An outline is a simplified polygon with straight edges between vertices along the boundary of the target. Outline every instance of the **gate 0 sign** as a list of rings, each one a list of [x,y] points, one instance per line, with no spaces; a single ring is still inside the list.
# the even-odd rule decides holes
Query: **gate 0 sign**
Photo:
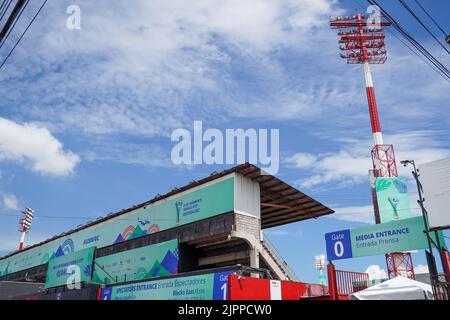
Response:
[[[327,249],[327,257],[329,261],[343,259],[383,254],[391,252],[425,249],[428,245],[426,237],[423,232],[424,230],[423,218],[419,216],[402,220],[352,229],[348,229],[325,234],[326,245]],[[442,232],[438,232],[441,243],[445,244],[444,238]]]
[[[327,256],[328,260],[332,260],[352,258],[352,251],[350,230],[348,229],[331,233],[327,233],[325,236],[327,248]]]

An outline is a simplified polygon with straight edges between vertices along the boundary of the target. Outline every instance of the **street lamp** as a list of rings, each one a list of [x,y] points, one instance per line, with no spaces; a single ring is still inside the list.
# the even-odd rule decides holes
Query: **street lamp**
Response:
[[[432,244],[430,238],[430,232],[428,222],[427,213],[423,203],[425,200],[422,195],[423,189],[422,185],[419,179],[420,174],[419,173],[419,169],[417,169],[414,160],[404,160],[399,162],[406,168],[410,163],[413,167],[414,171],[411,172],[414,177],[416,182],[418,192],[419,200],[417,201],[421,209],[425,229],[424,231],[426,235],[427,239],[430,257],[432,261],[427,258],[427,262],[429,271],[432,288],[436,297],[435,285],[435,281],[438,281],[438,276],[435,263],[435,260],[432,249]],[[438,242],[436,246],[440,254],[441,262],[443,259],[439,242],[439,237],[437,236],[436,238]]]

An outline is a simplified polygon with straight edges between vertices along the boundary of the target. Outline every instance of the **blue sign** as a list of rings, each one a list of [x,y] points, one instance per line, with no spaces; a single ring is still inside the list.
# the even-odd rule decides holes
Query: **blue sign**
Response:
[[[350,229],[325,234],[328,260],[333,260],[378,255],[392,252],[409,251],[413,250],[424,249],[428,247],[427,239],[424,233],[424,224],[422,216],[415,217],[379,224]],[[445,240],[441,231],[437,233],[441,243],[445,246]],[[432,235],[433,241],[436,241],[436,237]]]
[[[234,271],[228,271],[224,272],[216,273],[214,274],[213,293],[213,300],[227,300],[228,278],[229,275],[234,273]]]
[[[102,289],[101,294],[100,300],[111,300],[112,289],[113,288],[110,287]]]
[[[325,234],[326,245],[327,253],[327,259],[331,261],[334,260],[351,258],[353,257],[350,231],[351,230],[348,229],[339,231]]]

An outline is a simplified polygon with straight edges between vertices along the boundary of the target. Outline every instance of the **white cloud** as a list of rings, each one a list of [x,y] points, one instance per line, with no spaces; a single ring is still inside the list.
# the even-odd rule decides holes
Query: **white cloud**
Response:
[[[286,160],[286,164],[293,164],[295,168],[312,170],[315,174],[301,181],[300,185],[305,188],[309,188],[318,185],[332,182],[353,181],[358,182],[364,179],[368,179],[368,170],[371,165],[371,161],[368,157],[360,156],[349,151],[339,151],[338,153],[320,154],[317,156],[310,154],[298,153]]]
[[[341,141],[336,141],[342,146],[340,151],[314,155],[307,153],[297,153],[283,161],[289,166],[313,174],[297,182],[302,188],[309,188],[322,184],[333,183],[340,185],[356,184],[369,181],[369,176],[368,172],[372,167],[372,162],[370,156],[370,152],[373,142],[368,139],[341,139]],[[439,133],[434,131],[419,131],[415,132],[390,135],[385,135],[385,141],[394,144],[394,148],[397,161],[397,167],[400,174],[409,177],[411,170],[400,165],[399,160],[404,159],[414,159],[417,163],[421,163],[441,159],[450,154],[450,149],[441,141],[434,136],[439,137]]]
[[[372,205],[366,205],[364,206],[338,207],[333,207],[335,213],[329,218],[335,218],[341,220],[356,222],[369,223],[374,223],[375,221],[373,207]]]
[[[340,220],[355,222],[359,222],[364,223],[371,224],[375,223],[374,211],[372,203],[368,205],[354,206],[343,207],[335,206],[331,206],[335,212],[333,215],[329,216],[329,218],[334,218]],[[412,192],[409,192],[411,213],[411,216],[417,216],[421,214],[421,211],[417,203],[415,196]]]
[[[386,271],[378,265],[369,265],[365,271],[365,273],[369,273],[369,280],[373,280],[386,279],[388,278]]]
[[[35,121],[47,122],[52,128],[90,135],[125,133],[136,136],[167,136],[171,129],[182,126],[196,118],[218,123],[235,115],[244,116],[257,95],[250,90],[241,97],[240,82],[234,78],[236,71],[241,69],[264,87],[267,77],[278,83],[285,73],[276,54],[279,50],[290,48],[309,48],[299,44],[307,40],[319,30],[328,29],[327,17],[338,9],[335,0],[250,0],[246,1],[194,0],[158,0],[154,1],[136,0],[131,7],[126,3],[103,1],[83,1],[79,3],[82,14],[82,28],[79,32],[63,28],[66,16],[55,14],[42,16],[40,36],[29,40],[16,51],[14,58],[24,62],[16,65],[10,63],[0,77],[17,90],[0,87],[1,95],[14,105],[22,98],[16,93],[21,87],[27,94],[27,100],[15,109]],[[54,2],[48,6],[50,12],[65,14],[65,3]],[[33,58],[23,47],[28,44],[34,50]],[[272,88],[270,96],[279,90]]]
[[[136,0],[131,7],[127,2],[95,1],[78,1],[82,11],[82,30],[76,31],[65,29],[67,2],[51,2],[40,17],[40,32],[20,45],[0,76],[2,102],[15,116],[44,124],[54,132],[62,131],[93,140],[101,136],[116,137],[126,134],[134,138],[167,137],[173,129],[190,125],[194,119],[201,119],[211,126],[242,118],[248,119],[314,122],[314,131],[338,137],[340,130],[359,136],[369,136],[370,132],[361,66],[349,66],[338,58],[338,36],[329,27],[329,16],[342,14],[340,4],[333,0],[249,0],[245,1],[197,0]],[[449,99],[447,84],[406,49],[388,37],[389,60],[386,65],[373,68],[382,125],[406,132],[418,124],[410,120],[420,116],[428,123],[435,118],[443,102]],[[369,150],[365,148],[364,154],[356,154],[343,148],[328,155],[321,155],[317,174],[304,181],[305,185],[313,186],[323,179],[328,181],[347,180],[350,169],[347,162],[360,168],[365,167]],[[330,161],[345,160],[336,173],[330,173]],[[439,121],[450,123],[450,116],[439,114]],[[368,172],[366,167],[363,174],[355,176],[356,181],[362,181]]]
[[[5,208],[12,210],[18,210],[19,208],[19,204],[17,199],[14,194],[8,193],[4,193],[3,196],[3,204]]]
[[[424,274],[429,273],[429,270],[427,265],[418,265],[414,267],[414,270],[415,274]]]
[[[62,143],[55,138],[47,129],[30,123],[19,124],[4,118],[0,118],[0,160],[10,160],[22,163],[30,164],[32,170],[36,172],[55,175],[66,175],[71,174],[79,161],[79,157],[70,151],[64,151]]]
[[[317,157],[311,154],[305,153],[297,153],[290,157],[285,160],[286,164],[291,164],[295,166],[296,168],[307,169],[312,167],[317,160]]]

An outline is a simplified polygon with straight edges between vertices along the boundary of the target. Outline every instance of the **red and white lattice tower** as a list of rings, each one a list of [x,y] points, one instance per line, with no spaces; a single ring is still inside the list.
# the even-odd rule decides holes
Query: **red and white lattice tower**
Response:
[[[391,25],[391,22],[382,21],[381,15],[376,15],[366,16],[359,13],[353,16],[331,18],[330,27],[338,30],[340,48],[344,53],[340,54],[342,58],[346,59],[348,64],[363,64],[371,125],[374,141],[374,146],[372,153],[373,168],[375,176],[382,177],[397,177],[397,171],[393,147],[392,145],[385,145],[383,141],[378,113],[374,87],[370,68],[370,64],[384,64],[387,58],[387,53],[385,47],[385,36],[383,27]]]
[[[354,16],[336,17],[330,19],[330,25],[332,29],[337,29],[339,38],[340,48],[343,52],[340,57],[345,59],[348,64],[361,64],[363,65],[371,125],[374,141],[374,147],[371,152],[373,166],[372,177],[397,177],[398,175],[393,145],[388,144],[384,144],[381,129],[372,77],[370,69],[370,64],[384,64],[387,58],[387,52],[385,46],[385,36],[383,27],[392,25],[391,23],[383,20],[382,14],[363,15],[357,12]],[[414,271],[412,268],[411,254],[394,253],[386,255],[386,259],[388,268],[388,274],[396,276],[400,274],[399,270],[407,270],[402,273],[408,275],[414,275]],[[374,201],[375,222],[380,223],[375,189],[372,186],[372,193]]]
[[[386,254],[386,262],[388,273],[389,280],[397,276],[401,276],[415,280],[415,274],[412,260],[411,253],[405,253],[399,252],[401,253],[394,253]]]

